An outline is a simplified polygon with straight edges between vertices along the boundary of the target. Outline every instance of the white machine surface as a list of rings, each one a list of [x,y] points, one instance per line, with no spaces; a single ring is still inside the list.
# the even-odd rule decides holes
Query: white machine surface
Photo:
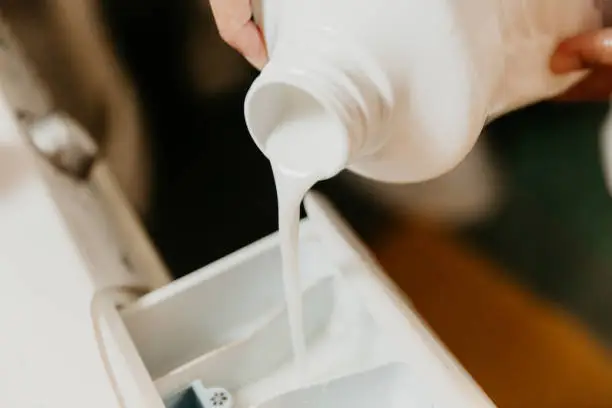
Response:
[[[309,218],[302,223],[300,242],[301,266],[305,285],[304,309],[309,361],[304,383],[297,390],[291,380],[291,350],[283,300],[278,239],[274,234],[173,283],[103,162],[95,162],[87,180],[77,180],[57,170],[28,143],[27,127],[16,118],[15,109],[27,107],[29,112],[44,113],[47,108],[42,97],[6,91],[6,72],[16,66],[3,53],[0,69],[5,91],[0,100],[0,407],[164,408],[164,402],[198,380],[207,387],[222,387],[232,394],[233,407],[371,408],[375,404],[392,408],[464,408],[492,407],[492,403],[422,323],[394,285],[388,281],[371,256],[321,196],[309,195],[306,204]],[[20,84],[19,72],[13,71],[9,86]]]

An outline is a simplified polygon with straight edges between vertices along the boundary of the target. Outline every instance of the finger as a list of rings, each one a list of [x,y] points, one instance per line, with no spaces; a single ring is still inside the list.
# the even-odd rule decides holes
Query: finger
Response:
[[[242,53],[245,58],[254,66],[261,70],[268,60],[267,52],[264,40],[260,30],[254,22],[249,22],[234,34],[229,44]]]
[[[262,68],[267,60],[267,54],[263,37],[259,29],[251,19],[252,14],[250,0],[210,0],[211,7],[216,24],[220,35],[223,40],[242,54],[252,64],[258,68]]]
[[[561,43],[551,59],[551,70],[555,73],[560,74],[598,66],[612,66],[612,28],[604,29],[579,35],[571,38]]]
[[[612,68],[598,68],[600,69],[595,69],[583,80],[555,99],[559,101],[570,101],[574,102],[595,101],[605,101],[609,100],[612,93]]]

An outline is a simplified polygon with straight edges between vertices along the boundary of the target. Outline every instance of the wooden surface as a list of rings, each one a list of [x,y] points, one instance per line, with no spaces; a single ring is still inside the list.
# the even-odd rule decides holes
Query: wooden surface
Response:
[[[419,312],[497,405],[502,408],[612,408],[612,354],[595,341],[581,325],[556,307],[537,298],[524,289],[510,281],[500,269],[475,252],[462,247],[445,232],[428,225],[411,223],[404,228],[399,227],[374,249],[384,268],[409,296]]]

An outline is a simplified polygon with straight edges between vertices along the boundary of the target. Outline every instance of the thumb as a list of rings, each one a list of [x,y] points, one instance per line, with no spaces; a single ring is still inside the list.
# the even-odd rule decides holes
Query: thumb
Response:
[[[612,67],[612,28],[606,28],[600,30],[586,33],[576,36],[562,42],[558,47],[551,59],[550,65],[551,69],[554,73],[561,74],[588,68],[603,66]]]

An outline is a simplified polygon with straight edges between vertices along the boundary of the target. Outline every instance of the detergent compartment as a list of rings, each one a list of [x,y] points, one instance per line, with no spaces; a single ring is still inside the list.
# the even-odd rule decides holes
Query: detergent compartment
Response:
[[[375,400],[389,401],[389,407],[429,407],[492,406],[489,401],[411,311],[407,302],[377,267],[373,259],[322,196],[310,193],[306,200],[308,219],[302,221],[300,227],[299,254],[303,292],[303,311],[307,349],[305,370],[301,374],[302,381],[297,383],[282,281],[281,258],[278,235],[273,234],[189,275],[144,296],[127,305],[120,311],[121,321],[138,357],[167,408],[199,407],[207,408],[276,407],[364,407]],[[202,390],[221,389],[231,397],[231,407],[219,399],[216,406]],[[448,391],[439,395],[440,388]]]
[[[122,312],[124,322],[139,352],[161,395],[165,396],[180,392],[194,381],[229,389],[235,397],[238,407],[265,400],[269,394],[292,389],[293,357],[282,283],[280,253],[275,235],[254,244],[231,256],[140,299]],[[385,353],[384,339],[371,316],[345,281],[342,273],[325,254],[322,244],[317,238],[307,220],[302,225],[300,255],[303,286],[304,319],[308,358],[306,378],[313,381],[375,365],[382,360],[392,360],[392,353]]]

